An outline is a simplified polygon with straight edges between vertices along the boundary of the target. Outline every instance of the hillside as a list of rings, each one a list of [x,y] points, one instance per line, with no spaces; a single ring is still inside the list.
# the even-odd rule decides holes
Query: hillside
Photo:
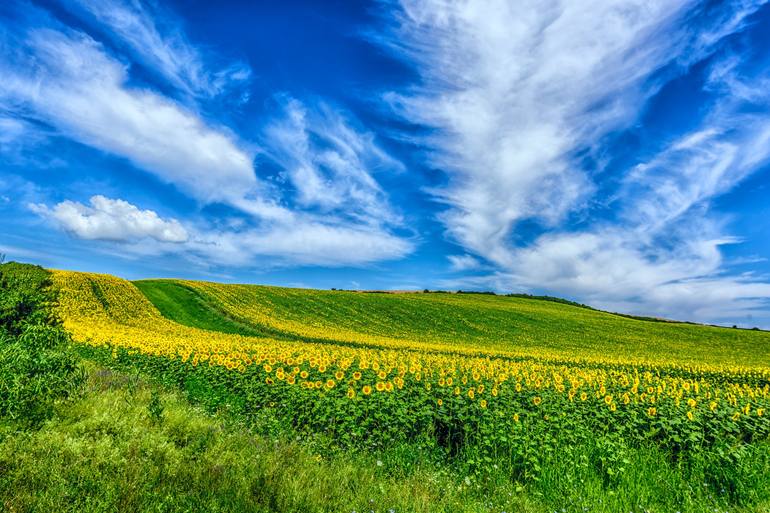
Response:
[[[391,480],[414,476],[427,465],[464,494],[464,507],[409,503],[405,511],[518,511],[522,500],[536,504],[536,511],[554,511],[571,504],[569,511],[761,511],[770,499],[770,362],[767,333],[684,324],[643,321],[562,303],[526,298],[457,294],[389,294],[310,290],[172,280],[130,282],[110,275],[52,271],[51,280],[58,300],[51,307],[84,359],[127,375],[140,376],[181,393],[187,400],[274,441],[292,440],[316,454],[319,462],[327,457],[375,462]],[[351,510],[391,511],[398,501],[387,498],[375,510],[354,489]],[[499,503],[479,509],[470,504],[480,497],[494,497]],[[161,404],[148,403],[150,418],[158,418]],[[274,483],[254,484],[275,490]]]
[[[133,283],[165,317],[188,326],[230,333],[294,340],[311,340],[371,345],[428,347],[466,351],[470,348],[481,353],[497,355],[511,354],[569,360],[629,362],[759,368],[770,368],[770,333],[689,324],[651,322],[564,304],[525,298],[470,294],[434,294],[412,293],[389,294],[297,289],[251,285],[227,285],[207,282],[172,280],[141,280]]]

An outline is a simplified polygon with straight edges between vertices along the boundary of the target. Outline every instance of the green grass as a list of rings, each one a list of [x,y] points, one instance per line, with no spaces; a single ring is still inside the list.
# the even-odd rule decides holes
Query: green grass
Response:
[[[37,431],[18,431],[0,424],[0,505],[7,512],[204,511],[208,512],[241,511],[282,513],[347,512],[552,512],[612,512],[629,511],[714,513],[728,511],[743,513],[769,511],[768,490],[763,484],[770,465],[767,446],[759,446],[738,469],[745,506],[727,503],[723,492],[702,486],[708,462],[683,468],[653,447],[628,452],[628,471],[609,487],[600,472],[585,463],[594,457],[577,451],[545,468],[540,480],[523,487],[504,478],[479,480],[468,473],[462,459],[447,465],[417,442],[368,453],[340,451],[321,437],[297,441],[287,429],[281,435],[261,436],[225,413],[210,414],[188,403],[179,393],[144,380],[140,375],[118,372],[90,363],[88,385],[83,399],[60,409],[59,415]]]
[[[266,331],[247,323],[241,322],[231,317],[221,308],[191,288],[170,280],[155,280],[151,281],[140,281],[134,282],[135,286],[156,306],[163,316],[187,326],[227,333],[238,334],[249,336],[265,336]]]
[[[511,487],[497,489],[501,497],[488,500],[474,487],[464,486],[462,476],[425,461],[409,461],[405,448],[395,448],[385,454],[350,454],[324,451],[322,456],[314,445],[284,438],[264,438],[221,415],[210,416],[173,393],[132,376],[91,365],[89,387],[84,399],[62,410],[60,417],[36,432],[0,435],[0,504],[6,512],[105,512],[122,511],[281,512],[394,511],[435,512],[488,511],[486,504],[515,506],[517,511],[538,511],[524,495],[508,496]]]
[[[754,367],[766,367],[770,357],[770,333],[766,332],[687,324],[646,321],[560,303],[535,299],[472,294],[392,294],[294,289],[248,285],[215,285],[204,282],[154,280],[134,282],[165,316],[182,324],[214,330],[248,334],[249,328],[278,338],[324,338],[334,342],[338,330],[344,330],[355,340],[357,334],[363,343],[370,336],[382,336],[407,341],[438,343],[447,347],[466,346],[492,351],[515,350],[534,354],[544,351],[566,358],[616,356],[623,358],[661,363],[673,362],[695,365],[703,364]],[[303,332],[302,326],[311,326],[315,331],[312,337]],[[268,317],[253,315],[248,312],[264,313]]]

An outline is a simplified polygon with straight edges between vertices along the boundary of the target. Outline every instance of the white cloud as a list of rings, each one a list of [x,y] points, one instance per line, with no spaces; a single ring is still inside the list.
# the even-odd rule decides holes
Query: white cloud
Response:
[[[176,219],[163,219],[152,210],[142,210],[124,200],[93,196],[88,206],[72,201],[63,201],[51,207],[40,204],[30,204],[30,209],[79,239],[108,241],[120,243],[120,252],[116,253],[109,247],[104,251],[126,258],[172,254],[204,267],[216,266],[237,267],[314,266],[363,266],[380,260],[401,258],[413,250],[413,242],[367,226],[327,224],[310,217],[294,217],[288,224],[270,223],[261,228],[245,226],[213,227],[207,224],[182,226]]]
[[[748,316],[770,318],[770,283],[767,277],[727,274],[721,249],[723,245],[740,243],[739,239],[725,235],[720,217],[708,214],[708,205],[713,198],[728,191],[758,166],[770,160],[770,118],[733,115],[721,107],[717,114],[708,118],[705,126],[674,141],[650,161],[633,169],[626,177],[624,186],[616,199],[619,219],[596,222],[586,230],[573,232],[553,231],[538,238],[529,246],[512,248],[507,252],[511,263],[500,272],[481,280],[502,289],[517,287],[551,290],[609,310],[711,322],[739,323]]]
[[[25,123],[18,119],[6,117],[0,117],[0,148],[15,142],[27,133],[27,128]]]
[[[81,33],[65,33],[49,29],[38,29],[31,32],[26,42],[24,65],[11,59],[0,60],[0,71],[4,76],[0,89],[0,102],[16,110],[23,109],[30,115],[55,127],[77,141],[126,158],[139,167],[204,202],[233,200],[258,187],[252,164],[250,152],[240,148],[233,136],[223,129],[211,128],[195,114],[186,110],[167,98],[148,90],[130,88],[127,84],[127,67],[108,55],[96,41]]]
[[[305,208],[317,209],[323,212],[343,212],[347,215],[369,224],[399,224],[400,219],[389,204],[386,195],[371,173],[375,171],[400,171],[402,166],[379,147],[375,142],[373,134],[356,130],[340,113],[322,104],[312,110],[294,98],[284,101],[284,115],[266,126],[264,139],[265,153],[284,169],[294,190],[296,203]]]
[[[251,76],[251,70],[246,63],[236,62],[211,71],[201,50],[189,41],[173,15],[163,11],[159,5],[145,5],[139,0],[77,0],[70,2],[64,2],[64,6],[76,14],[95,21],[102,28],[106,28],[118,43],[126,46],[137,60],[158,73],[176,88],[195,96],[214,96],[235,87],[247,84]]]
[[[120,199],[112,199],[98,195],[91,197],[89,206],[77,202],[67,201],[59,203],[50,209],[43,205],[30,205],[34,211],[57,222],[61,228],[79,238],[89,240],[104,240],[118,242],[134,241],[149,238],[159,242],[172,243],[186,242],[190,236],[184,227],[175,219],[164,220],[151,210],[141,210],[132,204]]]
[[[466,255],[452,255],[446,256],[450,264],[450,269],[455,272],[464,272],[482,269],[482,265],[479,260],[470,255],[464,254]]]
[[[78,142],[127,158],[137,166],[205,204],[225,203],[251,216],[245,227],[235,231],[218,231],[210,226],[198,229],[185,246],[187,256],[200,255],[212,263],[227,265],[253,265],[256,257],[272,258],[282,265],[361,265],[379,260],[402,257],[413,249],[413,242],[390,232],[401,222],[369,170],[395,169],[401,166],[378,147],[371,134],[353,128],[341,114],[323,105],[310,109],[294,99],[287,106],[285,116],[267,130],[270,156],[292,179],[296,198],[256,178],[251,152],[226,129],[207,125],[198,115],[154,91],[128,86],[128,68],[91,38],[79,32],[37,28],[26,35],[17,55],[0,56],[0,70],[6,79],[0,85],[0,104],[50,125]],[[48,210],[37,208],[71,233],[83,239],[135,240],[144,232],[133,230],[99,205],[85,206],[69,200]],[[146,234],[158,243],[143,241],[133,244],[132,251],[148,254],[162,254],[170,249],[159,243],[186,240],[183,229]],[[15,56],[34,63],[24,67]]]
[[[204,257],[208,263],[230,266],[261,266],[300,265],[333,267],[366,265],[377,261],[402,258],[413,250],[413,243],[406,239],[367,226],[345,225],[332,225],[311,219],[303,219],[286,226],[278,224],[262,229],[251,229],[236,231],[205,231],[198,233],[188,246],[191,251]]]
[[[411,90],[385,98],[401,117],[434,129],[426,139],[431,163],[449,174],[449,185],[430,191],[450,208],[441,215],[449,236],[468,251],[496,265],[498,272],[488,276],[466,278],[471,283],[546,290],[616,309],[706,320],[750,313],[766,304],[768,285],[755,277],[725,277],[720,246],[737,240],[723,235],[720,219],[705,217],[710,199],[725,192],[767,160],[769,125],[763,118],[740,115],[736,105],[719,106],[700,129],[672,144],[655,158],[630,172],[613,204],[618,219],[591,219],[588,206],[594,192],[594,179],[579,159],[600,154],[604,135],[630,126],[648,100],[678,67],[686,67],[712,52],[722,38],[743,28],[746,18],[765,2],[728,3],[707,8],[699,3],[637,0],[513,3],[502,0],[463,2],[401,0],[400,15],[389,36],[378,40],[415,67],[423,80]],[[729,65],[713,72],[710,87],[730,89],[726,96],[755,102],[765,81],[739,82]],[[545,233],[530,243],[519,242],[516,229],[523,220],[534,220]],[[569,214],[582,215],[584,228],[575,232],[558,229]],[[696,29],[689,22],[699,16]]]
[[[534,2],[530,5],[499,0],[476,2],[404,1],[394,40],[385,41],[400,55],[415,65],[424,82],[409,94],[388,96],[402,117],[439,129],[427,142],[433,147],[432,160],[452,177],[449,186],[432,192],[452,207],[442,216],[451,237],[468,249],[502,265],[508,264],[508,240],[517,222],[530,217],[553,226],[593,191],[590,178],[571,157],[574,152],[595,146],[605,134],[630,122],[657,86],[647,83],[652,74],[677,58],[682,50],[699,55],[717,36],[706,28],[695,38],[677,23],[689,13],[695,2],[626,0],[585,2]],[[749,6],[725,17],[735,29],[751,10]]]

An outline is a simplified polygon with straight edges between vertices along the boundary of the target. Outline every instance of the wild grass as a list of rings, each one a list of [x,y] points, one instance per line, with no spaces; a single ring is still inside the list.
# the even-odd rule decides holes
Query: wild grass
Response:
[[[708,462],[682,469],[654,447],[629,452],[629,471],[610,488],[597,470],[585,464],[593,456],[574,451],[545,470],[540,481],[523,486],[503,478],[479,480],[469,476],[462,457],[448,464],[429,447],[417,443],[397,445],[378,452],[346,452],[335,449],[322,436],[297,441],[288,428],[280,435],[262,436],[226,413],[211,414],[191,404],[175,390],[163,387],[134,374],[117,372],[89,362],[87,390],[81,399],[60,409],[59,414],[36,431],[0,429],[0,503],[6,512],[112,512],[116,511],[305,512],[558,512],[762,512],[770,509],[766,473],[770,471],[767,446],[756,448],[764,454],[747,455],[743,468],[746,497],[744,506],[727,503],[725,493],[702,485]]]

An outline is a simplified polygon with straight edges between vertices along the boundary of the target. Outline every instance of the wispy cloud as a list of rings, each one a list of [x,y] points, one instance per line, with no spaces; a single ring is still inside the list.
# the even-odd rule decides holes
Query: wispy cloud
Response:
[[[263,142],[266,154],[282,168],[295,193],[293,198],[301,207],[317,209],[323,212],[342,212],[364,223],[380,225],[400,223],[400,218],[389,204],[387,196],[373,176],[374,172],[397,172],[403,169],[402,164],[391,157],[376,144],[373,134],[355,129],[338,111],[322,103],[311,109],[296,99],[286,98],[282,101],[284,111],[280,117],[266,127]]]
[[[158,218],[149,232],[137,226],[137,216],[146,221],[155,213],[121,201],[101,198],[87,206],[71,199],[49,207],[38,206],[37,212],[80,239],[116,241],[148,255],[172,251],[167,242],[185,242],[185,254],[199,256],[216,265],[253,265],[256,257],[272,258],[281,265],[361,265],[380,260],[402,257],[413,249],[412,239],[392,233],[402,222],[372,174],[400,169],[401,165],[378,147],[372,134],[359,127],[345,114],[321,101],[303,102],[288,98],[265,123],[263,141],[249,143],[224,126],[203,117],[196,108],[153,89],[134,86],[126,58],[81,31],[66,26],[48,16],[39,15],[31,26],[20,25],[1,34],[7,40],[0,58],[0,107],[9,114],[1,128],[7,140],[25,126],[22,117],[54,128],[59,135],[124,159],[198,201],[198,205],[225,204],[241,212],[236,230],[226,218],[205,224],[185,223],[171,227]],[[211,71],[181,32],[161,30],[142,4],[103,0],[85,1],[78,4],[131,48],[131,55],[144,52],[139,60],[153,66],[176,86],[200,94],[217,92],[217,77],[229,80],[218,71]],[[271,160],[293,187],[287,188],[259,177],[253,161],[257,153]]]
[[[0,101],[8,110],[22,113],[50,125],[79,142],[126,158],[139,167],[202,201],[226,201],[242,195],[242,191],[254,189],[258,184],[252,166],[252,152],[242,148],[227,130],[209,126],[196,115],[166,97],[149,90],[131,88],[126,84],[128,75],[126,66],[106,53],[102,45],[83,33],[39,27],[24,34],[15,55],[0,55],[0,72],[5,77],[0,86]]]
[[[429,161],[449,174],[449,185],[430,191],[449,207],[441,216],[451,240],[496,265],[498,273],[468,279],[505,288],[538,288],[583,299],[608,308],[708,319],[744,315],[763,305],[769,286],[748,277],[723,276],[720,246],[736,240],[721,234],[721,222],[704,216],[710,198],[725,192],[767,159],[766,118],[742,116],[735,105],[719,106],[699,130],[682,137],[649,162],[630,171],[613,206],[619,219],[592,218],[588,207],[595,192],[595,179],[579,158],[599,152],[605,136],[632,124],[645,104],[672,75],[709,55],[723,38],[740,29],[763,2],[726,3],[717,7],[696,2],[634,1],[516,4],[496,0],[473,2],[399,2],[400,15],[381,42],[419,71],[422,81],[409,91],[389,94],[386,99],[403,118],[435,129],[426,140]],[[518,243],[517,229],[525,219],[536,223],[545,234],[527,244]],[[588,227],[574,233],[563,228],[568,215],[579,213]],[[715,72],[712,80],[737,91],[729,67]],[[757,83],[739,90],[746,98],[758,91]]]
[[[220,65],[221,58],[209,55],[188,40],[179,20],[172,13],[165,11],[159,4],[146,4],[139,0],[75,0],[62,3],[72,12],[94,23],[102,30],[106,30],[111,39],[120,47],[126,48],[134,59],[162,77],[173,86],[190,95],[200,97],[211,97],[247,85],[252,73],[250,67],[244,62],[232,62]]]
[[[475,271],[483,269],[484,267],[478,259],[470,255],[464,254],[466,255],[449,255],[447,258],[450,264],[450,270],[454,272],[460,272]]]

